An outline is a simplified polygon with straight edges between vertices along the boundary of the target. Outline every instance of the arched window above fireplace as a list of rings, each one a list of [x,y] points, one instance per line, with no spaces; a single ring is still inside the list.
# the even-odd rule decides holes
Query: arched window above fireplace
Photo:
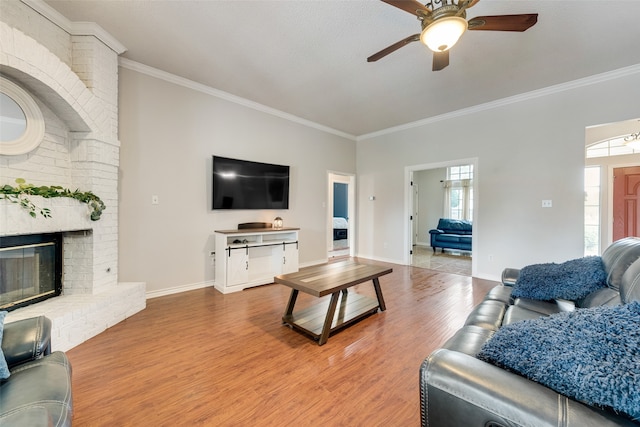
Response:
[[[43,139],[45,127],[43,115],[34,99],[23,89],[11,81],[0,76],[0,155],[18,155],[28,153],[37,147]]]

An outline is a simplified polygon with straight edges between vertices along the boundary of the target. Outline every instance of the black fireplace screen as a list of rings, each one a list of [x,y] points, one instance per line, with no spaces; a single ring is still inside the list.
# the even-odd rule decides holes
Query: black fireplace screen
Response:
[[[62,233],[48,233],[44,234],[0,237],[0,310],[11,310],[37,302],[60,294],[62,289]]]

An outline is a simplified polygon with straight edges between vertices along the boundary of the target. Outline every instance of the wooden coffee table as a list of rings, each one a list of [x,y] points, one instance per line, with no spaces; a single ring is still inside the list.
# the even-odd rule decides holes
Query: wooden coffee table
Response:
[[[304,268],[294,273],[279,275],[274,278],[275,282],[292,288],[288,304],[282,319],[283,323],[307,334],[317,340],[319,345],[325,344],[330,334],[347,326],[367,316],[386,309],[378,277],[393,272],[391,268],[359,263],[351,260],[338,262],[323,264]],[[294,313],[294,308],[299,291],[318,297],[332,295],[328,303],[321,303]],[[348,288],[371,280],[378,298],[373,298],[353,292],[347,292]]]

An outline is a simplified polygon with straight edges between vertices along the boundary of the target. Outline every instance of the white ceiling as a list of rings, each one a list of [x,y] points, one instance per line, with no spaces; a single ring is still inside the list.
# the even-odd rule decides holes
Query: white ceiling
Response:
[[[302,118],[353,136],[359,136],[465,108],[629,66],[640,64],[640,0],[543,0],[515,1],[483,0],[467,11],[467,18],[483,15],[539,13],[538,23],[524,33],[469,31],[452,50],[450,66],[439,72],[431,72],[432,54],[420,43],[412,43],[373,64],[365,62],[368,56],[420,30],[419,22],[413,15],[377,0],[199,0],[147,0],[143,1],[83,0],[45,0],[48,4],[72,21],[96,22],[127,48],[123,57]],[[638,88],[630,88],[630,96],[638,96]]]

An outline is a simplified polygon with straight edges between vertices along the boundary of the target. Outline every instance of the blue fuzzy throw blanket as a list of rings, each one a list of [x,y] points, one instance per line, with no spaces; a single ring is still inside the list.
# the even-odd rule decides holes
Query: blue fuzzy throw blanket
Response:
[[[612,409],[625,414],[636,420],[640,420],[640,302],[635,301],[627,304],[612,307],[604,306],[577,310],[573,312],[562,313],[538,319],[520,321],[501,327],[483,347],[477,357],[482,360],[510,370],[548,387],[566,396],[593,406]]]
[[[560,264],[552,263],[530,265],[521,269],[512,293],[513,298],[527,298],[541,300],[549,300],[558,299],[577,300],[598,289],[606,286],[607,275],[600,256],[589,256],[568,261]]]

